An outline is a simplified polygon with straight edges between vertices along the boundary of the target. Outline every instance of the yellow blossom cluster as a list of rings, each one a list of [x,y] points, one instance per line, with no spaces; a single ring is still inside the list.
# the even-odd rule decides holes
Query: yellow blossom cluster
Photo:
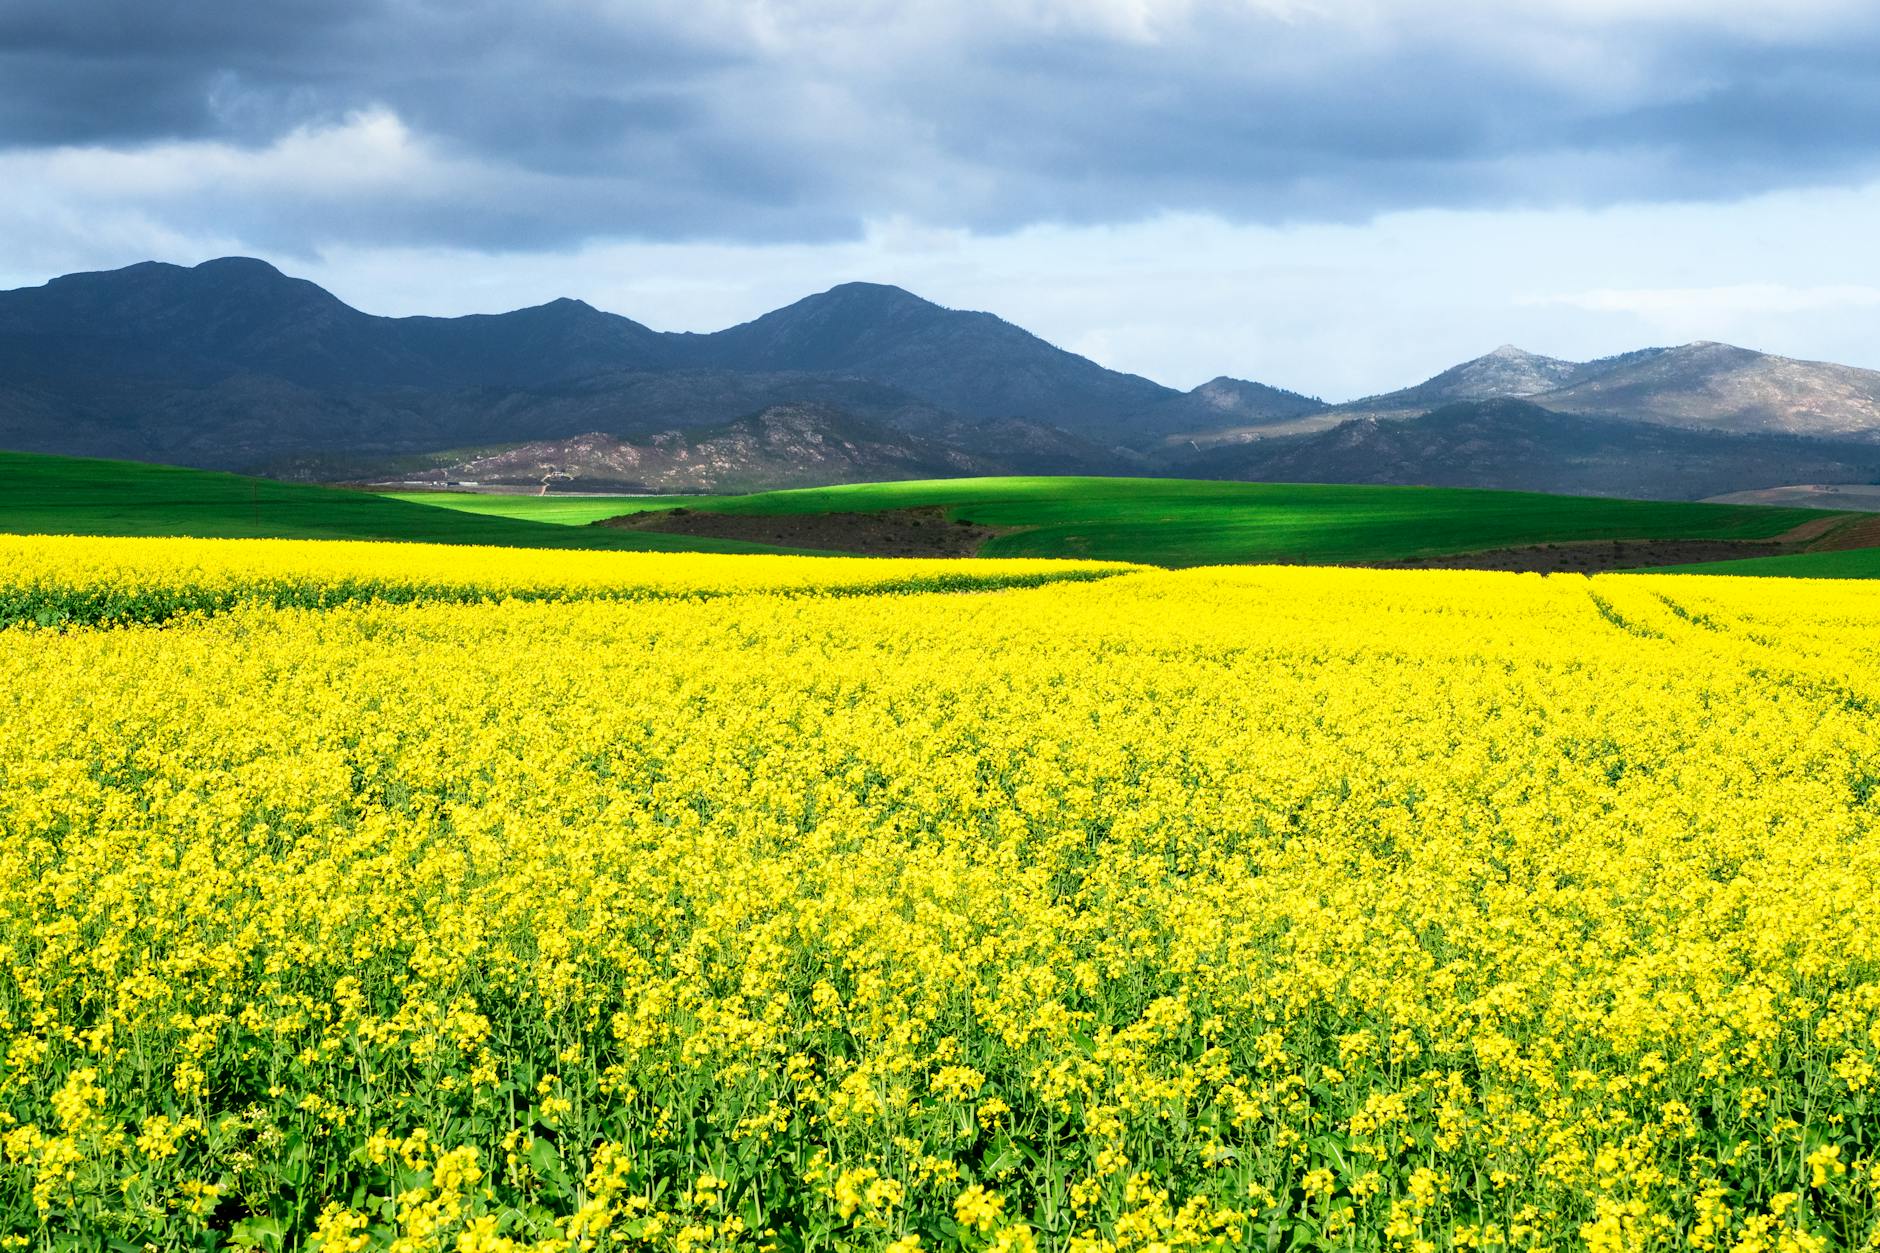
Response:
[[[222,612],[242,603],[319,609],[360,602],[447,603],[705,598],[760,591],[841,595],[1018,587],[1100,578],[1132,568],[1118,563],[1014,559],[977,561],[527,550],[479,546],[259,539],[247,540],[0,535],[0,627],[24,624],[43,626],[153,624],[181,615]]]
[[[912,591],[893,562],[736,569],[718,558],[474,554],[464,586],[661,586],[664,597],[292,604],[255,596],[148,625],[0,631],[0,1248],[262,1248],[333,1251],[840,1250],[1161,1253],[1203,1248],[1825,1251],[1880,1246],[1880,589],[1826,582],[1291,569],[1144,571],[991,590]],[[449,583],[404,545],[333,553],[180,544],[167,577],[160,547],[136,554],[138,577],[239,581],[257,568],[425,588]],[[12,541],[0,587],[44,583],[75,550]],[[123,570],[102,548],[75,572]]]

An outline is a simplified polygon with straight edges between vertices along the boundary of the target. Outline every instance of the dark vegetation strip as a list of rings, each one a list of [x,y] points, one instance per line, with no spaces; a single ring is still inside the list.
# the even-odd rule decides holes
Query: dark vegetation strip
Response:
[[[774,595],[808,598],[836,598],[1027,589],[1056,583],[1096,581],[1129,572],[1127,566],[1111,569],[999,574],[979,573],[928,575],[854,585],[799,587],[713,587],[674,589],[647,586],[519,588],[495,589],[465,584],[423,584],[348,580],[314,583],[289,580],[269,580],[217,588],[188,586],[124,589],[46,585],[0,586],[0,629],[140,626],[159,625],[181,617],[209,617],[248,605],[321,611],[349,605],[473,604],[513,602],[575,603],[597,601],[707,600],[745,595]]]
[[[1728,628],[1712,617],[1691,609],[1660,593],[1653,594],[1660,601],[1677,617],[1694,625],[1716,632],[1725,632]]]
[[[1617,611],[1610,602],[1595,592],[1589,591],[1588,595],[1599,614],[1610,624],[1623,631],[1642,638],[1657,639],[1666,638],[1662,633],[1643,624],[1631,621]]]

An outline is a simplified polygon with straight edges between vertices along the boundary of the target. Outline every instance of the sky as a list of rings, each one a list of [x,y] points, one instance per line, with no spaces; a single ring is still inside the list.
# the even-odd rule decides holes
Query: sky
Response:
[[[1504,343],[1576,359],[1701,338],[1880,369],[1880,5],[1870,0],[986,0],[540,0],[523,6],[494,0],[0,0],[0,288],[140,261],[258,255],[375,314],[490,312],[572,295],[664,330],[713,330],[851,279],[895,283],[948,306],[989,310],[1101,363],[1185,388],[1225,373],[1340,400],[1405,385]]]

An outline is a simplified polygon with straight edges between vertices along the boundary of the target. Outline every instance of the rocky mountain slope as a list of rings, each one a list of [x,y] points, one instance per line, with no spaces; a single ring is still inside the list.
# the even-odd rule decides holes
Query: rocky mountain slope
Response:
[[[1140,473],[1153,467],[1124,450],[1102,448],[1050,426],[1017,419],[976,420],[951,418],[921,434],[859,419],[837,406],[779,403],[738,421],[710,428],[671,429],[628,439],[594,431],[567,438],[419,456],[286,458],[270,467],[277,477],[333,482],[545,487],[552,491],[739,491],[775,487],[989,474],[1112,473],[1120,466]]]
[[[1534,396],[1537,403],[1561,412],[1611,415],[1683,428],[1865,438],[1880,436],[1880,371],[1788,358],[1712,342],[1701,342],[1649,353],[1632,354],[1560,388]]]
[[[1398,420],[1422,415],[1447,404],[1490,399],[1526,399],[1551,411],[1702,430],[1880,440],[1880,371],[1787,358],[1707,341],[1668,348],[1650,348],[1582,363],[1546,357],[1508,345],[1444,371],[1412,387],[1289,415],[1264,416],[1239,424],[1221,422],[1164,439],[1167,448],[1189,443],[1202,447],[1328,430],[1356,419]]]
[[[1775,482],[1846,482],[1880,478],[1880,443],[1812,439],[1779,434],[1700,431],[1559,413],[1520,399],[1457,402],[1409,419],[1356,418],[1322,432],[1269,438],[1206,450],[1182,465],[1188,473],[1245,480],[1492,487],[1573,494],[1675,499],[1697,499]]]
[[[1357,400],[1339,408],[1374,412],[1399,411],[1420,413],[1448,403],[1499,398],[1517,398],[1544,394],[1574,382],[1592,367],[1586,363],[1578,363],[1532,353],[1511,345],[1504,345],[1483,356],[1452,367],[1418,385],[1389,394]]]
[[[725,426],[695,431],[669,430],[631,441],[596,432],[564,440],[541,441],[468,455],[431,468],[401,473],[400,480],[409,483],[473,482],[486,486],[547,486],[550,490],[656,492],[687,491],[739,492],[772,488],[916,478],[930,478],[1004,473],[1009,466],[948,445],[856,420],[838,410],[814,405],[777,405]]]

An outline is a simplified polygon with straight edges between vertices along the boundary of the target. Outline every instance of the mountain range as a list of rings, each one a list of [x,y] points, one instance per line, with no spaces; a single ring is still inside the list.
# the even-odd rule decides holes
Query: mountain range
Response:
[[[1521,399],[1500,398],[1455,402],[1409,418],[1354,417],[1317,432],[1216,446],[1184,463],[1195,474],[1254,481],[1372,484],[1414,483],[1442,487],[1492,486],[1512,490],[1652,498],[1699,499],[1744,490],[1738,484],[1781,476],[1783,483],[1840,483],[1880,481],[1880,442],[1682,428],[1653,422],[1626,421],[1555,411]]]
[[[1702,342],[1575,363],[1506,346],[1399,391],[1340,403],[1224,376],[1185,393],[1095,364],[988,313],[947,309],[893,286],[849,282],[714,334],[669,333],[568,298],[508,313],[445,318],[372,316],[257,259],[226,258],[187,268],[154,261],[0,293],[0,447],[157,461],[333,480],[407,479],[651,490],[715,490],[974,473],[1176,473],[1205,477],[1514,486],[1604,494],[1687,497],[1807,481],[1880,479],[1880,373]]]

